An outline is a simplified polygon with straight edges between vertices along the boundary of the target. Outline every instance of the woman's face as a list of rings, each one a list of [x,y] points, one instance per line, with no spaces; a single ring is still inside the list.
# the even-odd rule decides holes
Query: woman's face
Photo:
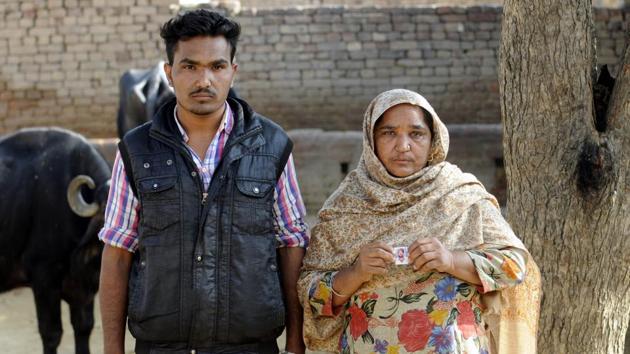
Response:
[[[408,104],[400,104],[390,108],[378,119],[374,128],[374,135],[375,153],[390,174],[396,177],[406,177],[418,171],[427,165],[431,147],[432,134],[426,118],[419,106]]]

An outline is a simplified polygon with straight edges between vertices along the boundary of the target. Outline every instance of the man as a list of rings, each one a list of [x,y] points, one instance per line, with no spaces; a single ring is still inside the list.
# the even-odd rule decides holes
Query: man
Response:
[[[164,68],[176,97],[162,106],[151,121],[127,133],[120,144],[114,167],[105,225],[99,236],[105,243],[101,269],[100,300],[106,353],[124,353],[125,318],[136,341],[136,353],[278,353],[276,341],[286,321],[287,352],[304,353],[301,310],[297,297],[296,284],[303,255],[309,240],[303,219],[305,214],[290,152],[293,145],[281,128],[253,111],[244,101],[227,96],[238,68],[234,59],[240,28],[238,24],[216,13],[201,9],[177,15],[162,26],[161,35],[165,42],[168,61]]]

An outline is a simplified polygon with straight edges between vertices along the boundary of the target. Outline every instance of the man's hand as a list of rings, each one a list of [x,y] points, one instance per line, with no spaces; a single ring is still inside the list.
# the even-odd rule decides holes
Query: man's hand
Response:
[[[120,248],[105,245],[103,250],[102,259],[99,290],[100,308],[102,320],[104,351],[105,354],[124,354],[125,323],[126,317],[127,295],[128,281],[132,258],[133,254],[128,251]]]
[[[278,250],[282,276],[282,282],[287,312],[286,317],[286,350],[292,353],[299,354],[304,354],[305,350],[305,346],[302,335],[303,315],[303,311],[298,298],[297,289],[297,283],[305,251],[302,247],[285,247]]]

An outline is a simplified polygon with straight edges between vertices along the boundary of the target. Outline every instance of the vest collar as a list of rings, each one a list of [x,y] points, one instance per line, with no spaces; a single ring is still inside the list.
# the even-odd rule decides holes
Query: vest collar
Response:
[[[233,98],[228,98],[227,101],[232,111],[234,120],[234,125],[225,147],[235,145],[235,154],[240,156],[264,144],[265,140],[262,133],[262,125],[256,114],[250,106],[244,100]],[[161,106],[153,117],[150,133],[151,136],[164,138],[169,141],[175,143],[183,142],[183,138],[173,118],[173,114],[176,103],[176,98],[174,97]],[[233,156],[233,160],[238,156]]]

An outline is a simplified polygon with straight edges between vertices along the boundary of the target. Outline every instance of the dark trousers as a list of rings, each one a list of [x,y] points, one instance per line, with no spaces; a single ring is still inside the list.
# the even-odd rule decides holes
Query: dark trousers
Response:
[[[279,350],[276,341],[264,342],[239,345],[233,344],[226,344],[214,345],[208,348],[194,348],[194,352],[185,344],[179,344],[167,343],[163,344],[143,342],[144,341],[136,340],[135,353],[138,354],[188,354],[192,353],[199,354],[278,354]]]

